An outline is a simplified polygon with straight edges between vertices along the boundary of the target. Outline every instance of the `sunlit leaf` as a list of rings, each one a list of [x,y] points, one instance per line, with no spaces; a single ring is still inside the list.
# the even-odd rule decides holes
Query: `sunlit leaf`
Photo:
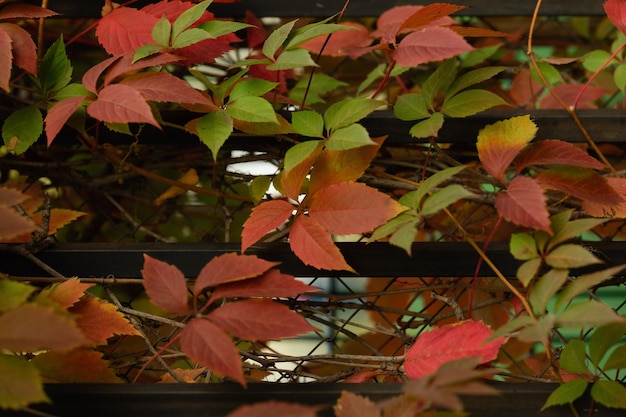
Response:
[[[277,51],[287,39],[297,20],[293,20],[272,31],[266,40],[263,46],[262,51],[265,56],[273,60]]]
[[[563,227],[559,229],[557,233],[549,240],[547,248],[549,250],[555,246],[562,243],[577,237],[581,234],[590,230],[606,222],[606,219],[577,219],[566,222]]]
[[[186,193],[187,190],[178,186],[172,185],[162,193],[154,200],[154,204],[158,206],[163,204],[166,201],[180,196]],[[199,182],[199,177],[197,172],[195,168],[190,168],[182,175],[177,179],[178,183],[194,186]]]
[[[626,7],[623,1],[617,0],[608,0],[603,3],[604,9],[608,17],[611,21],[621,32],[626,34]]]
[[[48,147],[50,146],[58,134],[70,118],[81,105],[85,99],[85,97],[78,96],[66,99],[59,102],[49,109],[45,118],[45,129]]]
[[[132,52],[140,46],[154,43],[152,36],[152,30],[159,18],[144,11],[128,7],[122,7],[114,10],[105,16],[100,20],[96,29],[96,35],[100,43],[109,54],[114,55],[121,55],[127,53]]]

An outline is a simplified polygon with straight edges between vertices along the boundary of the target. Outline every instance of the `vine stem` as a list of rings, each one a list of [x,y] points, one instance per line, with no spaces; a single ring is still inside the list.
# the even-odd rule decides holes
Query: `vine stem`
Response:
[[[569,114],[589,145],[597,155],[603,164],[604,163],[614,176],[619,176],[619,174],[607,159],[597,145],[583,124],[575,110],[575,105],[568,105],[555,91],[545,77],[539,67],[533,51],[533,43],[534,33],[540,10],[543,0],[537,0],[530,24],[527,46],[527,54],[532,65],[544,86],[564,110]]]

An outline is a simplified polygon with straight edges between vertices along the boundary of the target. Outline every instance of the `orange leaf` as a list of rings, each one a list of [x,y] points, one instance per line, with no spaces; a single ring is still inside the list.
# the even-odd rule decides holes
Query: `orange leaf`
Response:
[[[605,165],[572,144],[558,140],[542,140],[542,141],[531,144],[521,151],[515,162],[516,168],[518,174],[525,168],[532,165],[544,165],[548,164],[563,165],[570,165],[595,169],[604,169]]]
[[[175,198],[185,193],[187,190],[177,186],[170,186],[167,190],[154,200],[154,202],[157,206],[163,204],[166,200],[170,199]],[[194,168],[190,168],[185,174],[179,177],[177,181],[187,185],[196,185],[199,181],[199,177],[197,172]]]
[[[45,289],[37,296],[37,301],[45,300],[47,299],[54,302],[63,308],[69,308],[79,301],[85,294],[86,290],[94,286],[95,284],[82,284],[78,278],[72,278],[60,283],[56,283]]]
[[[224,330],[237,337],[250,341],[263,340],[272,340],[297,336],[317,329],[306,321],[304,317],[291,310],[285,305],[269,300],[244,300],[227,303],[210,313],[207,318]]]
[[[239,255],[235,253],[228,253],[211,259],[202,269],[195,283],[194,290],[194,295],[200,294],[204,289],[225,283],[243,280],[260,276],[274,266],[279,264],[276,262],[271,262],[260,259],[256,256],[250,255]]]
[[[266,417],[270,416],[275,417],[291,417],[295,416],[302,417],[316,417],[318,411],[325,407],[321,406],[313,406],[272,400],[250,405],[245,405],[238,408],[234,411],[228,414],[226,417]]]
[[[107,339],[115,335],[138,335],[139,333],[117,309],[114,305],[106,301],[90,295],[87,295],[68,310],[78,316],[76,322],[84,334],[93,345],[101,345],[106,344]]]
[[[376,404],[366,397],[346,391],[344,391],[334,407],[335,415],[337,417],[381,417],[381,410],[376,406]]]
[[[59,209],[55,208],[50,210],[50,214],[48,234],[52,235],[58,231],[61,228],[86,214],[86,213],[76,211],[68,209]],[[31,215],[31,220],[37,225],[42,225],[42,211]],[[20,242],[24,243],[30,241],[31,237],[29,234],[23,234],[11,240],[14,242]]]
[[[253,209],[250,216],[245,222],[242,233],[242,252],[244,252],[252,245],[268,233],[284,224],[292,214],[295,208],[292,204],[284,200],[272,200],[263,202]]]
[[[11,38],[7,32],[0,25],[0,87],[7,92],[11,92],[10,88],[9,83],[11,76],[11,72],[13,59],[12,48],[12,42]]]
[[[207,320],[196,318],[190,321],[185,327],[180,334],[180,338],[181,348],[184,353],[199,364],[221,375],[229,377],[237,381],[245,387],[246,383],[243,376],[241,360],[237,349],[230,338],[224,331],[214,324]]]
[[[196,383],[199,376],[204,372],[206,372],[206,368],[186,369],[182,369],[178,368],[171,371],[176,375],[187,383]],[[179,383],[170,373],[165,373],[159,382],[164,383]]]
[[[159,307],[167,311],[178,314],[184,315],[189,313],[187,285],[183,274],[177,267],[158,260],[144,254],[144,264],[142,274],[144,287],[152,302]]]
[[[296,255],[304,264],[312,266],[319,269],[354,271],[346,262],[339,250],[334,244],[328,231],[321,225],[306,215],[301,215],[296,217],[292,224],[289,235],[290,247]]]
[[[73,318],[66,314],[62,314],[52,308],[31,304],[24,304],[0,315],[0,349],[22,352],[30,352],[47,349],[70,350],[87,342]]]
[[[596,217],[615,217],[622,218],[626,217],[626,202],[623,202],[617,205],[613,204],[602,204],[587,200],[582,200],[582,208],[590,215]],[[626,195],[626,179],[617,177],[607,177],[606,179],[609,186],[610,186],[619,194],[623,196]]]
[[[343,182],[325,187],[314,194],[308,210],[310,218],[317,222],[333,234],[341,234],[364,233],[369,232],[407,209],[387,195],[362,183],[352,182]]]
[[[14,210],[8,207],[0,206],[0,242],[21,242],[24,236],[29,237],[31,232],[35,230],[36,226],[25,217],[19,214]]]
[[[539,174],[536,178],[537,182],[545,188],[558,190],[571,195],[583,201],[609,206],[617,206],[625,202],[624,198],[613,188],[609,184],[606,178],[591,169],[574,166],[565,166],[547,169]]]
[[[495,206],[500,216],[505,218],[518,225],[546,231],[547,233],[552,234],[550,227],[549,213],[546,206],[546,198],[543,190],[539,184],[533,178],[520,176],[514,178],[508,185],[507,190],[498,194],[496,197]]]
[[[400,30],[406,24],[411,26],[411,29],[416,29],[419,24],[430,26],[438,26],[454,24],[456,22],[446,14],[454,13],[455,9],[447,13],[440,14],[436,5],[423,6],[415,5],[405,5],[392,8],[382,13],[377,22],[377,29],[372,34],[373,37],[380,38],[383,43],[388,43],[395,44],[397,35],[405,31]],[[456,6],[448,5],[454,7]]]
[[[109,366],[109,362],[103,359],[103,353],[88,349],[80,348],[65,352],[50,351],[42,354],[36,355],[32,362],[39,370],[44,382],[53,383],[117,383],[121,382],[114,372]]]
[[[506,342],[506,338],[501,337],[487,343],[483,343],[493,333],[484,323],[470,320],[444,326],[424,333],[418,337],[407,353],[404,365],[406,373],[410,378],[415,379],[434,373],[443,364],[457,359],[473,357],[480,357],[480,363],[485,363],[495,359],[502,344]]]

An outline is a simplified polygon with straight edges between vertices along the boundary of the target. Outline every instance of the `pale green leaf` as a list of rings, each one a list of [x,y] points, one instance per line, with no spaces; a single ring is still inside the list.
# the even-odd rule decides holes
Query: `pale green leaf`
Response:
[[[280,84],[257,78],[245,78],[234,85],[229,95],[229,101],[233,101],[246,96],[261,96],[273,90],[273,89]]]
[[[155,25],[152,30],[152,37],[156,44],[162,47],[169,47],[171,36],[172,26],[169,20],[164,16],[162,16]]]
[[[509,105],[506,101],[497,95],[487,90],[473,89],[470,90],[462,91],[443,103],[442,111],[446,116],[461,118],[470,116],[496,106]]]
[[[503,43],[498,43],[493,45],[476,49],[472,51],[468,52],[464,54],[461,63],[461,68],[475,68],[479,64],[481,64],[491,57],[502,47]]]
[[[218,153],[223,145],[233,132],[233,121],[226,111],[219,109],[218,110],[208,113],[201,118],[197,125],[198,134],[201,141],[211,150],[214,161],[217,160]]]
[[[416,209],[420,209],[422,206],[422,201],[427,194],[440,185],[462,171],[466,168],[463,164],[459,166],[449,167],[439,171],[422,181],[417,190],[406,193],[399,201],[404,205]]]
[[[522,315],[524,316],[519,316],[509,321],[505,324],[501,326],[488,337],[485,341],[485,343],[489,342],[498,338],[502,336],[509,336],[514,333],[528,326],[537,325],[538,321],[534,318],[527,315]]]
[[[284,160],[284,168],[286,174],[306,159],[313,154],[320,144],[322,142],[318,140],[312,140],[299,143],[293,146],[286,152]]]
[[[529,299],[531,305],[533,309],[537,314],[541,314],[545,313],[548,303],[567,280],[568,276],[568,270],[562,269],[551,269],[542,276],[538,278],[532,288]]]
[[[618,343],[626,333],[626,322],[622,323],[612,323],[600,326],[593,333],[589,341],[589,356],[594,366],[599,366],[600,362],[609,349]],[[626,355],[622,355],[624,366],[626,366]]]
[[[547,314],[541,317],[540,317],[538,321],[522,329],[516,337],[521,341],[531,343],[533,342],[548,343],[552,330],[554,327],[555,317],[551,314]]]
[[[626,387],[615,381],[601,380],[593,383],[591,390],[591,395],[594,400],[603,405],[609,408],[613,408],[626,409]]]
[[[333,150],[348,150],[370,145],[376,145],[375,141],[372,141],[366,129],[361,125],[355,122],[354,124],[333,130],[330,135],[326,144],[326,148]]]
[[[320,72],[316,72],[312,74],[310,85],[309,84],[310,75],[300,79],[293,88],[289,91],[288,95],[291,99],[301,103],[304,99],[305,91],[307,94],[305,105],[310,105],[326,102],[321,96],[348,84],[338,80],[326,74]]]
[[[574,244],[564,244],[557,247],[549,253],[545,258],[545,262],[551,267],[568,269],[584,267],[589,265],[601,263],[601,262],[597,257],[580,245]]]
[[[404,249],[406,253],[410,256],[412,255],[412,245],[418,232],[417,224],[420,222],[418,218],[413,221],[405,224],[400,227],[390,236],[389,241],[390,244],[400,248]]]
[[[610,53],[604,50],[597,49],[590,52],[583,57],[582,62],[583,67],[587,70],[593,73],[600,69],[610,58]]]
[[[424,98],[421,94],[406,94],[399,97],[398,98],[393,108],[394,114],[398,119],[406,121],[418,120],[428,118],[430,114],[427,108]]]
[[[8,151],[19,155],[25,152],[30,146],[36,142],[43,132],[43,118],[41,112],[37,106],[33,104],[22,108],[16,111],[6,118],[2,127],[2,135],[4,143],[7,147]]]
[[[414,125],[410,130],[410,135],[415,138],[425,138],[436,137],[444,122],[444,118],[443,113],[435,112],[428,118]]]
[[[222,36],[244,29],[248,28],[253,26],[249,24],[238,22],[219,20],[212,20],[202,23],[197,27],[207,32],[212,38],[216,38]]]
[[[537,66],[540,72],[547,81],[549,85],[553,86],[564,83],[564,81],[560,73],[556,67],[544,61],[538,61]],[[542,81],[537,72],[534,66],[531,66],[531,75],[534,80],[542,84]]]
[[[318,66],[313,60],[307,50],[300,48],[296,49],[288,50],[282,52],[276,59],[274,63],[268,65],[266,68],[273,71],[284,70],[311,66],[315,67]]]
[[[422,90],[421,92],[428,106],[432,106],[436,93],[440,90],[446,90],[448,85],[455,79],[457,62],[456,59],[448,59],[441,64],[427,79],[422,86]]]
[[[453,184],[434,192],[428,197],[425,200],[420,211],[421,216],[429,216],[438,213],[443,209],[460,200],[475,197],[475,194],[458,184]]]
[[[569,221],[557,232],[553,229],[555,231],[555,235],[550,240],[547,247],[548,251],[559,244],[577,237],[584,232],[588,231],[601,224],[607,221],[607,219],[586,218],[584,219],[580,219]]]
[[[609,356],[605,364],[604,365],[603,370],[607,371],[613,369],[626,369],[626,345],[621,345],[614,350]]]
[[[624,322],[624,318],[620,317],[614,310],[605,304],[592,300],[588,300],[578,303],[572,304],[556,317],[556,323],[561,327],[570,328],[593,327],[611,323],[620,323]]]
[[[550,228],[554,235],[559,234],[563,228],[567,225],[571,218],[573,210],[569,209],[566,209],[555,214],[550,217],[550,224],[551,222]]]
[[[454,80],[446,92],[446,98],[450,98],[459,92],[467,88],[492,78],[498,74],[506,70],[509,67],[499,66],[490,66],[476,69],[463,74]]]
[[[206,0],[186,10],[178,16],[172,25],[172,38],[175,40],[187,29],[197,22],[202,16],[207,8],[212,2],[212,0]]]
[[[262,51],[265,56],[273,60],[277,51],[283,44],[287,39],[289,35],[297,21],[297,19],[295,19],[278,28],[270,33],[263,46]]]
[[[570,372],[582,375],[588,374],[589,372],[586,362],[586,343],[578,339],[573,339],[568,342],[561,353],[559,363],[562,368]]]
[[[582,275],[577,278],[568,284],[558,296],[556,302],[555,307],[558,309],[568,303],[578,295],[594,287],[609,278],[613,276],[625,268],[626,264],[622,264],[595,272]]]
[[[533,236],[527,233],[516,233],[511,236],[509,243],[509,250],[515,259],[524,261],[533,259],[539,256],[537,249],[537,245],[535,240]]]
[[[235,119],[248,122],[263,122],[278,123],[275,111],[274,110],[269,102],[263,98],[251,96],[245,96],[227,104],[226,109],[229,115]]]
[[[152,55],[164,49],[159,45],[149,44],[145,44],[147,45],[142,45],[136,49],[133,56],[132,63],[134,63],[142,59]]]
[[[402,213],[375,229],[368,240],[369,242],[379,240],[388,236],[392,234],[407,224],[412,224],[416,225],[421,222],[421,218],[413,211],[407,211]]]
[[[292,113],[292,124],[297,133],[304,136],[310,137],[323,138],[324,123],[323,118],[318,112],[312,111],[300,111]]]
[[[50,402],[43,389],[43,382],[36,367],[30,363],[23,357],[14,355],[0,354],[0,410],[5,409],[9,409],[16,410],[27,406],[32,403],[45,402]]]
[[[384,102],[376,100],[363,98],[353,98],[351,99],[345,99],[333,104],[325,111],[324,116],[325,125],[327,130],[331,131],[351,125],[366,117],[379,107],[384,106]]]
[[[6,279],[0,279],[0,313],[7,311],[24,303],[35,290],[35,287],[27,284]]]
[[[181,49],[212,38],[212,36],[207,32],[199,28],[191,28],[193,29],[188,29],[181,33],[172,40],[172,48]]]
[[[270,176],[265,175],[261,175],[254,178],[250,183],[248,187],[250,196],[257,205],[265,196],[271,184],[272,180]]]
[[[586,390],[588,385],[588,381],[584,379],[575,379],[562,384],[551,393],[546,402],[541,409],[542,411],[547,408],[552,406],[565,404],[573,402],[582,396]]]
[[[525,261],[519,266],[516,272],[516,276],[520,282],[524,287],[528,287],[530,283],[537,274],[542,264],[542,259],[539,257]]]
[[[352,26],[338,24],[318,22],[304,26],[293,31],[284,44],[284,48],[287,50],[295,48],[312,39],[337,32],[347,30],[355,30],[356,28]]]
[[[613,75],[614,81],[618,88],[621,90],[621,91],[623,95],[626,91],[626,63],[621,63],[623,64],[618,65],[615,70]]]

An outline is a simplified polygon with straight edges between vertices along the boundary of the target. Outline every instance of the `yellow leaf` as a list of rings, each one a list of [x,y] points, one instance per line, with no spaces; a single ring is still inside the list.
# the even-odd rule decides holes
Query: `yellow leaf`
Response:
[[[153,201],[157,205],[163,204],[166,200],[178,197],[179,196],[186,192],[186,190],[180,187],[175,186],[171,186],[164,192],[158,197]],[[177,180],[183,184],[192,185],[196,185],[199,181],[199,177],[197,171],[193,168],[191,168],[182,176]]]

